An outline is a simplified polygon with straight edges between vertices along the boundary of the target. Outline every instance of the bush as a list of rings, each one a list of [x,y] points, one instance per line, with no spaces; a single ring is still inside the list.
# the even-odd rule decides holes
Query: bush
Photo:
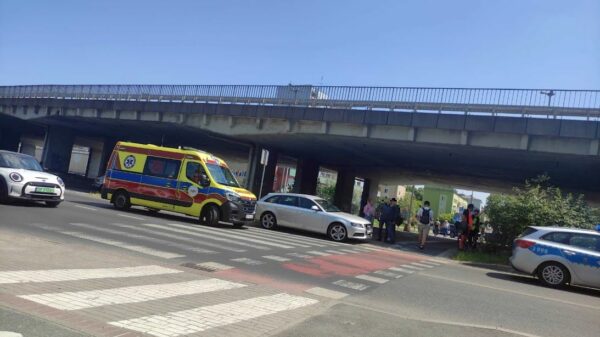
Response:
[[[514,194],[509,195],[503,194],[491,194],[487,201],[486,212],[494,231],[494,242],[508,247],[516,237],[528,226],[550,226],[590,228],[598,221],[597,211],[586,204],[583,195],[563,194],[560,189],[549,185],[547,176],[541,176],[533,180],[527,181],[524,189],[514,188]]]

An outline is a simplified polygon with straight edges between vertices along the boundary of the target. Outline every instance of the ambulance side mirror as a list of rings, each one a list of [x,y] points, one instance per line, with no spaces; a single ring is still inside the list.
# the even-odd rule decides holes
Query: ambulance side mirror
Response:
[[[200,185],[205,188],[210,186],[210,180],[206,174],[202,174],[200,178]]]

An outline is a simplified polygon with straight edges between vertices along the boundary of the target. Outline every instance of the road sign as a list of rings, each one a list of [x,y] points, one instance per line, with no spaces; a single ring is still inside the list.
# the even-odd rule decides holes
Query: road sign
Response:
[[[261,158],[261,162],[260,160],[261,165],[262,165],[266,166],[268,162],[269,155],[269,151],[265,149],[262,149]]]

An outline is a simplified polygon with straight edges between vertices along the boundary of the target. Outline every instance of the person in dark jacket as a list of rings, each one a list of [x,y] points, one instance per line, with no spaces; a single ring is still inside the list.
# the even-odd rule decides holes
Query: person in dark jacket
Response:
[[[382,209],[381,220],[385,227],[386,238],[385,241],[394,244],[395,242],[395,228],[400,216],[400,208],[398,207],[396,199],[392,198],[389,204],[384,205]],[[383,232],[382,230],[379,238],[383,240]],[[383,226],[380,227],[383,229]]]

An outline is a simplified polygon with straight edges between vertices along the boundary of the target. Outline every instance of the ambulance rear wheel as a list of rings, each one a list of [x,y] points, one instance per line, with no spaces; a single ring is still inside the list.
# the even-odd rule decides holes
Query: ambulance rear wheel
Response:
[[[213,226],[217,226],[219,222],[219,211],[216,205],[206,205],[203,209],[200,216],[200,223],[204,225]]]
[[[127,192],[123,191],[117,191],[113,197],[113,204],[116,209],[121,210],[126,210],[130,208],[131,207],[130,198]]]

